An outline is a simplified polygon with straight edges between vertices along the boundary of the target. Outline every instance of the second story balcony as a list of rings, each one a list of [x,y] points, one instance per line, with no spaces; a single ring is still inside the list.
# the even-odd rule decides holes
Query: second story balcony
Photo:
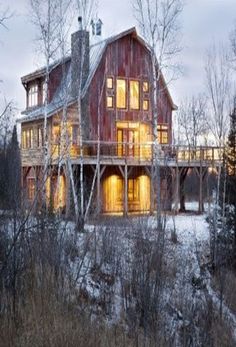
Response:
[[[126,163],[129,165],[151,165],[159,163],[162,166],[210,166],[214,167],[221,163],[223,156],[223,148],[213,146],[209,147],[203,146],[195,147],[172,145],[159,145],[152,142],[138,143],[125,142],[83,141],[82,148],[77,144],[70,143],[66,145],[62,145],[58,143],[51,143],[48,148],[49,154],[49,161],[51,165],[57,165],[59,162],[63,164],[68,158],[75,164],[80,164],[82,160],[86,164],[96,164],[98,161],[102,164],[117,165],[122,165]],[[39,148],[21,149],[22,162],[22,166],[43,165],[43,147]]]

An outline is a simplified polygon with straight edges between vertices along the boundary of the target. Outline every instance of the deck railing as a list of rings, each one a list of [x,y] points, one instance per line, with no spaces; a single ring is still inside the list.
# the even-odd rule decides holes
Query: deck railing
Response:
[[[153,160],[154,146],[156,145],[152,142],[142,143],[112,142],[83,141],[83,157],[90,158],[88,157],[113,158],[121,159],[124,158],[145,161],[149,161]],[[158,159],[179,162],[197,162],[202,161],[206,162],[214,161],[221,162],[223,155],[223,148],[212,146],[200,146],[194,147],[178,145],[158,145],[155,150]],[[70,145],[68,149],[72,159],[78,159],[81,154],[80,147],[77,145]],[[58,145],[56,151],[54,147],[53,154],[54,159],[60,154],[59,146]],[[61,154],[66,153],[65,149]]]
[[[154,151],[155,145],[153,142],[141,143],[111,142],[83,141],[83,157],[89,159],[89,158],[94,159],[99,156],[101,160],[112,159],[112,160],[119,159],[124,159],[143,162],[147,161],[152,162],[154,158]],[[158,160],[167,162],[172,162],[180,165],[186,163],[212,163],[212,165],[216,162],[221,163],[223,156],[224,148],[221,148],[213,146],[200,146],[196,147],[173,145],[158,145],[155,150]],[[57,144],[51,144],[51,158],[55,163],[59,158],[64,159],[68,153],[73,161],[81,158],[81,151],[79,146],[75,144],[71,144],[66,147],[61,146]],[[22,149],[21,153],[22,155],[22,161],[23,165],[32,165],[39,165],[43,158],[43,153],[42,149],[36,148],[31,149]]]

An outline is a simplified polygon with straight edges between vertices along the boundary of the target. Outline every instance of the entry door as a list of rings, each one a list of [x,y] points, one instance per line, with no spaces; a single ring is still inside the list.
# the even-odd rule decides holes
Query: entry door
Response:
[[[136,154],[134,152],[135,148],[134,143],[135,145],[135,132],[134,130],[126,129],[118,129],[117,132],[117,140],[119,144],[118,145],[118,156],[128,156],[132,157]]]

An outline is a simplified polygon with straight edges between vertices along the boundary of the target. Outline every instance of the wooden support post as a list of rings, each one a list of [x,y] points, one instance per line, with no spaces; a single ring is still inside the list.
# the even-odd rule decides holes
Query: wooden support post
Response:
[[[98,161],[97,166],[97,214],[99,215],[101,212],[101,184],[100,186],[101,180],[101,174],[100,165],[100,161]]]
[[[70,215],[71,205],[71,185],[69,173],[67,168],[65,166],[64,171],[66,179],[66,217],[67,219]]]
[[[128,176],[127,163],[125,163],[124,174],[124,182],[125,180],[124,189],[124,216],[127,216],[128,214]]]
[[[175,172],[175,185],[174,202],[174,211],[177,213],[179,209],[179,193],[180,189],[179,184],[180,183],[179,180],[179,169],[180,168],[176,167]]]
[[[186,211],[185,206],[185,199],[184,184],[185,180],[188,170],[188,168],[182,168],[180,171],[180,192],[179,190],[180,198],[180,210],[181,212],[185,212]]]
[[[198,207],[199,213],[203,213],[204,212],[203,199],[203,174],[202,165],[200,165],[199,172],[199,209]]]
[[[151,170],[147,167],[144,168],[146,172],[150,179],[150,186],[151,184],[150,189],[150,214],[152,215],[154,211],[154,186],[153,179],[152,170]]]

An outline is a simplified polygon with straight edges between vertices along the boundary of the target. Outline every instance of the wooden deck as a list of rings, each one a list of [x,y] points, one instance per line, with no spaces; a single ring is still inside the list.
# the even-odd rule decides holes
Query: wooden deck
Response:
[[[51,144],[51,148],[50,165],[57,165],[60,159],[62,165],[65,161],[68,153],[73,165],[79,165],[83,162],[84,165],[95,165],[99,161],[100,165],[106,165],[111,166],[113,165],[122,166],[126,165],[131,166],[152,166],[154,163],[153,155],[154,151],[154,143],[121,143],[107,142],[85,141],[83,148],[83,156],[81,156],[81,152],[78,146],[74,145],[70,145],[67,149],[61,150],[58,145]],[[222,159],[223,148],[208,146],[209,147],[203,146],[193,148],[188,146],[158,145],[156,152],[156,164],[162,167],[193,167],[217,167],[221,165]],[[22,149],[21,151],[22,167],[33,166],[43,166],[43,152],[42,148],[33,148],[31,149]]]

